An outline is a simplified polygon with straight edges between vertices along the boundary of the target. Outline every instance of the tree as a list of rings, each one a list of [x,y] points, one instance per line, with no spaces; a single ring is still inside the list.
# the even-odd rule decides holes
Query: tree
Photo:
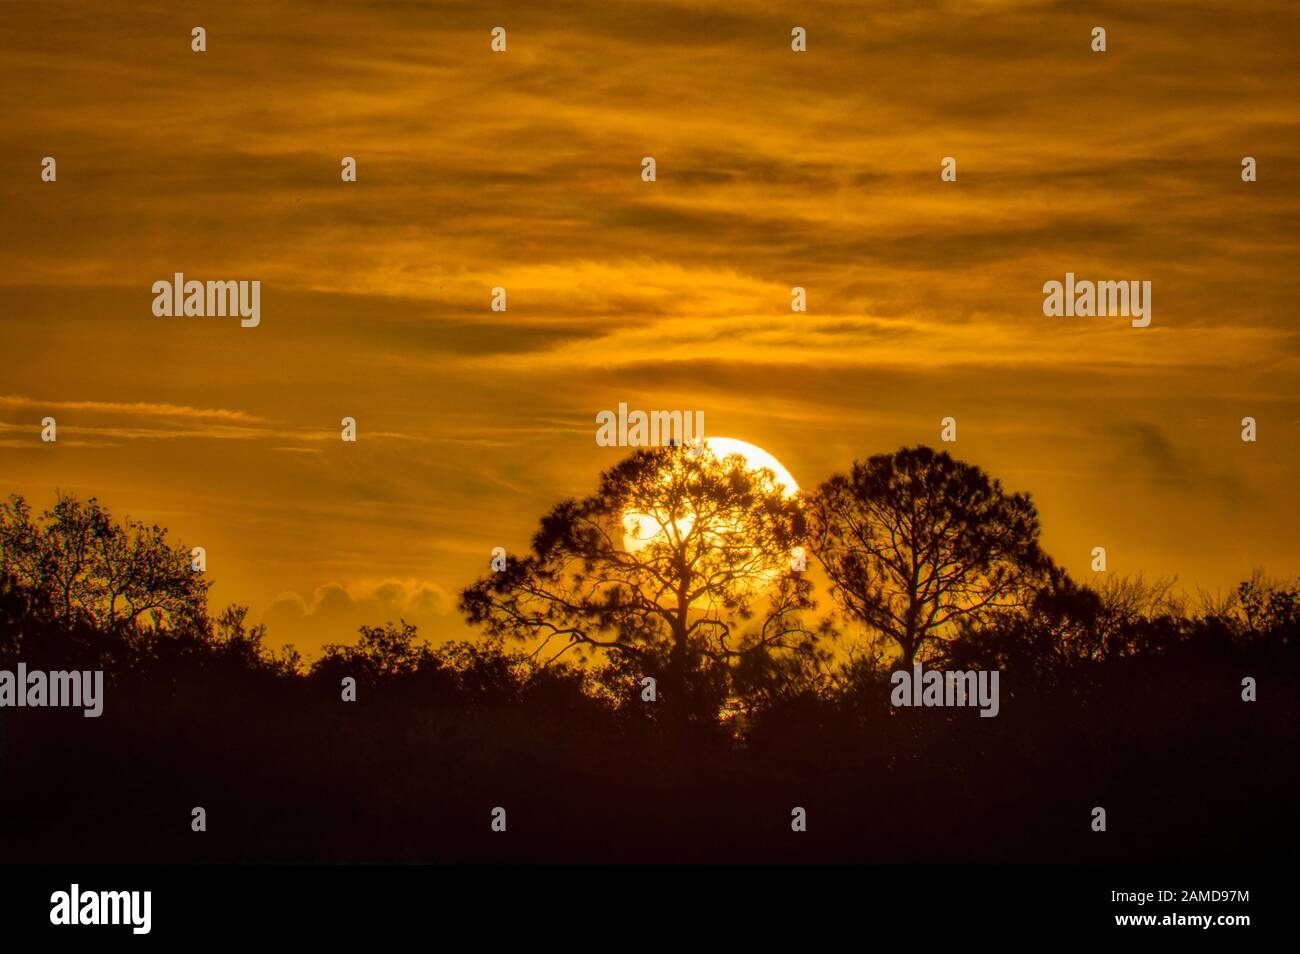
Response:
[[[230,604],[214,618],[206,621],[196,634],[210,654],[222,656],[235,662],[247,671],[269,671],[286,676],[296,676],[302,669],[303,657],[293,644],[286,644],[278,650],[272,650],[266,644],[268,633],[266,624],[247,625],[249,606]]]
[[[1248,632],[1276,637],[1282,643],[1292,640],[1300,626],[1300,581],[1288,582],[1271,580],[1260,570],[1255,570],[1250,580],[1240,583],[1236,592],[1241,614]]]
[[[418,639],[418,627],[403,620],[396,626],[390,621],[384,627],[363,625],[359,629],[359,639],[355,646],[331,643],[324,645],[321,658],[312,667],[316,674],[341,672],[346,675],[362,676],[366,682],[374,683],[414,673],[422,666],[437,662],[434,650],[427,641]]]
[[[849,476],[836,475],[822,485],[808,500],[809,530],[812,550],[829,577],[835,602],[851,617],[896,644],[906,665],[929,643],[950,634],[959,620],[974,622],[1000,609],[1026,605],[1050,564],[1038,545],[1039,526],[1036,511],[1027,494],[1007,495],[999,483],[977,467],[954,460],[947,454],[921,445],[853,463]]]
[[[739,454],[720,459],[707,449],[672,447],[638,451],[602,475],[595,495],[560,503],[542,520],[528,556],[508,560],[505,568],[483,578],[463,591],[459,605],[471,623],[484,626],[490,635],[536,642],[535,654],[598,653],[634,660],[642,674],[656,676],[670,720],[680,725],[717,707],[732,687],[729,670],[741,662],[806,647],[811,639],[798,620],[798,611],[811,606],[808,582],[790,569],[790,552],[798,542],[799,504],[783,491],[770,469],[752,470]]]
[[[0,505],[0,575],[27,592],[57,619],[66,624],[85,621],[107,632],[150,620],[156,624],[201,623],[205,616],[207,582],[192,569],[186,548],[168,543],[165,529],[129,519],[119,526],[94,497],[84,503],[71,496],[60,496],[53,507],[34,520],[28,503],[19,494]]]

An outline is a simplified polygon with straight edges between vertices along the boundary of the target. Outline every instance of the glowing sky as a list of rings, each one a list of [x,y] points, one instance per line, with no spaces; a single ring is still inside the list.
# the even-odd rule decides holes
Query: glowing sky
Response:
[[[958,442],[945,448],[1036,498],[1049,552],[1084,579],[1092,546],[1106,545],[1113,573],[1177,574],[1187,588],[1225,589],[1260,565],[1279,576],[1300,572],[1294,492],[1300,419],[1297,328],[1299,29],[1294,1],[763,3],[198,3],[175,5],[5,2],[0,8],[0,296],[0,487],[48,506],[57,490],[91,496],[207,549],[216,603],[238,600],[305,651],[352,638],[355,625],[404,616],[435,638],[462,634],[453,594],[486,568],[493,546],[524,547],[539,515],[564,496],[586,494],[621,451],[595,445],[595,413],[618,407],[704,410],[707,429],[765,447],[808,489],[855,458],[938,439],[941,417],[958,419]],[[1083,278],[1152,280],[1153,326],[1138,331],[1121,319],[1045,319],[1041,286],[1069,270]],[[243,330],[237,320],[154,317],[150,285],[180,270],[190,278],[262,281],[262,325]],[[488,311],[491,287],[508,288],[509,312]],[[1259,419],[1259,443],[1239,441],[1242,416]],[[58,445],[40,443],[39,420],[59,420]],[[489,53],[490,29],[508,28],[508,53]],[[789,51],[793,25],[808,28],[809,53]],[[359,182],[340,183],[340,157],[357,158]],[[342,416],[358,419],[358,444],[338,440]],[[958,182],[939,182],[941,157],[958,158]],[[1107,27],[1109,52],[1090,52],[1092,26]],[[789,310],[793,285],[808,288],[808,313]],[[1240,181],[1244,155],[1259,160],[1259,182]],[[39,181],[45,155],[58,158],[58,182]],[[208,52],[190,52],[193,26],[207,28]],[[657,157],[658,182],[640,181],[645,155]]]

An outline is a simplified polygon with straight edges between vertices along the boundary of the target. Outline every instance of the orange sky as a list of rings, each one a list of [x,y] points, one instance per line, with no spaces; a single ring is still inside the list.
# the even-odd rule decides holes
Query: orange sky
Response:
[[[564,496],[585,494],[621,451],[595,445],[595,413],[618,407],[703,409],[707,431],[764,446],[807,488],[856,458],[938,438],[941,417],[958,418],[956,454],[1036,498],[1049,552],[1084,579],[1092,546],[1106,545],[1112,573],[1177,574],[1187,588],[1225,589],[1260,565],[1277,576],[1300,573],[1294,491],[1300,418],[1296,330],[1300,17],[1292,0],[1232,3],[919,2],[893,3],[201,3],[174,5],[0,4],[0,215],[3,231],[0,486],[48,506],[57,490],[98,497],[115,512],[162,523],[187,544],[206,546],[216,602],[247,602],[273,635],[309,651],[401,615],[435,638],[461,634],[454,593],[484,569],[493,546],[524,547],[539,515]],[[1041,285],[1072,270],[1081,278],[1152,281],[1153,325],[1135,330],[1123,318],[1046,319]],[[262,322],[153,316],[151,284],[180,271],[190,278],[262,281]],[[508,288],[509,312],[488,311],[491,287]],[[1259,443],[1239,441],[1242,416],[1259,419]],[[59,443],[40,443],[39,420],[57,417]],[[508,28],[508,53],[489,52],[491,27]],[[791,286],[808,288],[809,312],[790,312]],[[358,419],[358,444],[338,440],[342,416]],[[357,158],[359,182],[340,182],[340,157]],[[958,182],[939,181],[941,157],[957,157]],[[794,25],[808,28],[808,53],[789,51]],[[40,159],[57,157],[58,182],[40,182]],[[1094,25],[1107,27],[1109,52],[1089,50]],[[1244,155],[1257,157],[1259,182],[1240,181]],[[207,28],[208,52],[190,51],[191,27]],[[640,181],[644,155],[657,157],[658,182]]]

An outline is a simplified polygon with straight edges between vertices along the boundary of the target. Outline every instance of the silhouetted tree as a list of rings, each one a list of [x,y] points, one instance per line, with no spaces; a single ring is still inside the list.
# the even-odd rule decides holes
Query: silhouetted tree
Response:
[[[1250,580],[1241,583],[1237,589],[1237,599],[1245,625],[1249,630],[1272,639],[1281,646],[1294,643],[1300,624],[1300,582],[1294,581],[1288,583],[1269,579],[1260,571],[1256,571]]]
[[[237,661],[249,669],[269,670],[285,676],[294,676],[302,671],[303,657],[292,644],[287,644],[278,650],[271,649],[266,643],[268,633],[265,624],[246,625],[249,607],[232,603],[213,619],[206,621],[197,634],[210,650]]]
[[[0,505],[0,575],[11,579],[65,624],[84,620],[104,631],[144,623],[196,623],[204,618],[208,582],[192,569],[188,550],[168,543],[165,529],[129,519],[119,526],[94,497],[84,503],[71,496],[60,496],[54,507],[33,520],[29,504],[19,494]]]
[[[356,645],[325,644],[321,658],[311,667],[314,674],[328,673],[355,676],[366,682],[373,683],[416,672],[421,666],[435,661],[434,650],[426,640],[417,640],[419,628],[402,620],[398,626],[390,622],[382,627],[361,625]]]
[[[678,722],[716,708],[729,691],[731,666],[811,645],[811,635],[801,626],[797,613],[810,605],[808,583],[790,569],[790,552],[798,542],[798,508],[769,470],[752,470],[738,454],[720,460],[708,449],[665,448],[638,451],[602,475],[597,493],[585,499],[562,502],[543,519],[528,556],[509,560],[506,569],[488,575],[462,592],[460,606],[472,624],[482,624],[490,634],[538,641],[538,655],[559,640],[557,656],[571,648],[617,654],[637,660],[641,673],[658,677],[665,705]]]
[[[1027,494],[1006,494],[999,483],[975,466],[956,461],[946,453],[919,446],[853,463],[849,476],[835,475],[808,498],[810,545],[830,579],[835,600],[848,616],[896,643],[907,665],[928,642],[951,632],[958,619],[976,620],[996,610],[1026,605],[1049,564],[1038,546],[1039,519]]]
[[[1037,684],[1053,684],[1099,660],[1105,655],[1110,634],[1110,617],[1099,594],[1091,588],[1077,584],[1062,568],[1052,566],[1028,604],[1014,611],[1006,609],[990,619],[967,617],[958,620],[954,637],[945,641],[940,649],[944,666],[957,669],[978,668],[1008,670],[1034,679]]]

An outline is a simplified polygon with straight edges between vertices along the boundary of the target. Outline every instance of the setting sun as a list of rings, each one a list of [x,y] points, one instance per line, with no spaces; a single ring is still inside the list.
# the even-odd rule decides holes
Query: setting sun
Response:
[[[794,496],[799,490],[797,483],[787,469],[771,454],[758,446],[738,439],[726,437],[710,437],[703,440],[706,450],[720,460],[736,455],[743,457],[748,469],[754,471],[765,469],[770,470],[786,498]],[[663,533],[663,521],[652,514],[629,511],[623,516],[624,532],[624,547],[630,554],[640,551]],[[682,534],[688,532],[695,518],[689,515],[677,520],[677,527]]]
[[[777,458],[765,450],[755,445],[738,439],[725,437],[712,437],[704,439],[706,445],[720,460],[738,453],[744,458],[750,470],[757,470],[765,468],[770,469],[787,497],[792,496],[800,490],[793,477]]]

